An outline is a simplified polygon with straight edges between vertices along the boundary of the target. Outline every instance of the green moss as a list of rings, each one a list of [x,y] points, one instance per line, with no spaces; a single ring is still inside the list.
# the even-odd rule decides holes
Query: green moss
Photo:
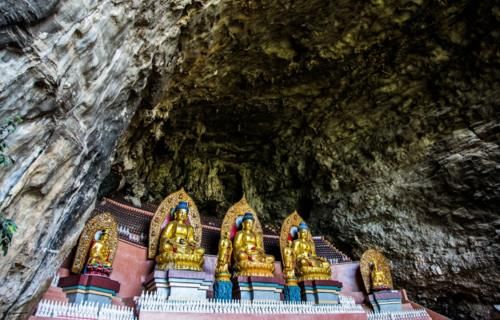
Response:
[[[291,61],[295,57],[296,53],[293,49],[290,43],[287,39],[278,39],[280,40],[269,41],[261,44],[261,47],[265,54],[269,55],[273,55],[277,57],[282,59]]]

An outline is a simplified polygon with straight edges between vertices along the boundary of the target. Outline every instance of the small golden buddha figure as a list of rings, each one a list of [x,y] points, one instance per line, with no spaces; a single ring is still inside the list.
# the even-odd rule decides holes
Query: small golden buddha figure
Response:
[[[297,280],[295,274],[295,254],[292,247],[292,242],[293,241],[289,240],[287,241],[287,245],[283,250],[283,264],[284,268],[283,272],[285,280],[286,280],[287,284],[295,284]]]
[[[231,261],[232,245],[231,241],[229,237],[229,232],[225,232],[219,242],[218,251],[217,262],[215,272],[216,270],[216,276],[221,279],[229,280],[230,276],[229,269],[229,265]]]
[[[194,236],[194,228],[186,223],[188,216],[188,203],[184,201],[180,201],[174,210],[174,220],[169,222],[162,232],[159,243],[159,253],[156,258],[157,268],[161,270],[172,269],[178,269],[202,271],[204,249],[198,247]]]
[[[298,238],[294,240],[292,246],[296,259],[296,269],[299,280],[331,280],[331,274],[330,263],[325,258],[316,256],[315,244],[311,237],[308,226],[303,222],[301,222],[298,227]]]
[[[274,270],[274,257],[270,255],[266,255],[262,246],[262,240],[257,238],[262,236],[255,233],[254,228],[254,218],[252,213],[248,212],[244,214],[242,221],[242,230],[237,232],[233,240],[233,255],[235,263],[236,276],[265,276],[272,277]]]
[[[390,285],[385,274],[383,270],[379,269],[378,265],[374,260],[372,263],[372,269],[370,275],[371,281],[371,285],[372,289],[376,291],[379,290],[385,290],[390,288]]]
[[[112,262],[111,264],[110,258],[111,250],[109,246],[109,231],[105,228],[100,235],[99,240],[96,240],[92,245],[89,250],[89,257],[87,262],[87,266],[98,267],[111,268]]]

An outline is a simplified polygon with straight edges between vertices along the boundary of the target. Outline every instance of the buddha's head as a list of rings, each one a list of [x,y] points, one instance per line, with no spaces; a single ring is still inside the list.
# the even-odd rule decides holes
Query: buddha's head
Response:
[[[243,217],[242,222],[242,229],[245,230],[251,230],[253,229],[254,219],[253,214],[250,212],[246,212]]]
[[[184,201],[179,201],[179,202],[174,211],[175,219],[179,221],[184,222],[187,220],[189,210],[188,203]]]
[[[309,228],[305,222],[301,222],[298,227],[298,238],[303,240],[307,240],[309,237]]]
[[[107,241],[109,238],[109,234],[107,229],[106,229],[104,230],[103,230],[101,234],[99,239],[102,241]]]

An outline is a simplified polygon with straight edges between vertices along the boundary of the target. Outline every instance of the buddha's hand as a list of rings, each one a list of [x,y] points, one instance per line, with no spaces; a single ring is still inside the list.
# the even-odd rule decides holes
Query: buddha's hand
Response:
[[[257,253],[262,255],[263,253],[264,255],[264,250],[262,248],[258,248],[254,247],[255,252],[257,252]]]

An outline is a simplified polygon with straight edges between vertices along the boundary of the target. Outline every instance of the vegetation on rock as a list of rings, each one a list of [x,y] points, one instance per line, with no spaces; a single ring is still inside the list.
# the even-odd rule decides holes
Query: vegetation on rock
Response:
[[[7,253],[14,234],[17,230],[17,226],[13,220],[5,218],[4,216],[0,214],[0,244],[4,257]]]
[[[11,156],[8,155],[7,151],[8,147],[6,141],[9,135],[14,132],[19,123],[22,121],[21,117],[16,116],[14,117],[9,117],[5,120],[3,122],[0,126],[0,167],[4,167],[12,164],[14,161]]]

